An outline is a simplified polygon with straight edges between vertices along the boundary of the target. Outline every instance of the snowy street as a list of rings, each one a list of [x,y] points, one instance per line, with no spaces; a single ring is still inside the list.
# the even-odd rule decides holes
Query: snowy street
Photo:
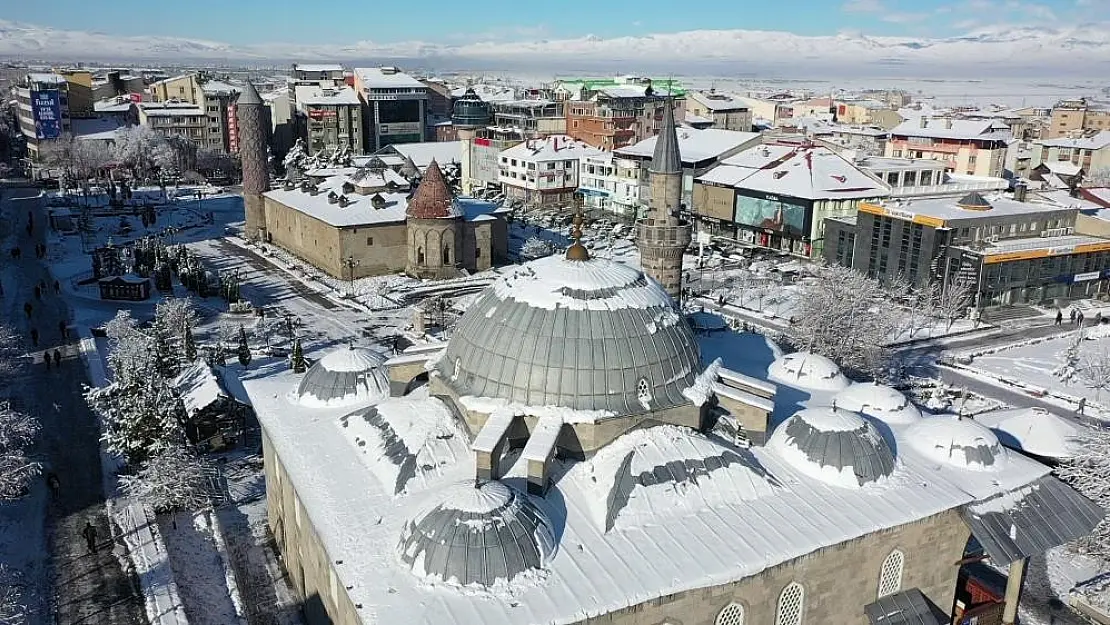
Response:
[[[114,543],[105,511],[97,425],[81,394],[88,378],[80,360],[66,359],[60,367],[46,368],[40,360],[29,367],[23,385],[22,408],[37,415],[44,425],[37,450],[44,462],[44,471],[57,474],[60,484],[58,495],[41,510],[28,510],[23,523],[15,525],[20,535],[2,537],[0,560],[19,561],[25,557],[44,562],[45,550],[49,549],[49,571],[39,571],[46,609],[33,623],[84,623],[110,625],[135,625],[145,622],[141,600],[114,552],[122,548]],[[4,313],[26,337],[32,327],[40,333],[40,346],[52,348],[63,343],[58,322],[69,318],[66,304],[49,289],[40,302],[32,293],[39,281],[53,282],[42,261],[36,260],[32,251],[35,244],[43,242],[46,219],[39,201],[27,198],[38,194],[36,189],[7,189],[3,201],[3,218],[18,228],[19,244],[26,252],[4,272]],[[87,521],[96,527],[97,552],[89,554],[82,531]],[[32,236],[27,236],[25,227],[28,211],[33,215],[35,226]],[[25,302],[31,302],[34,310],[29,317],[20,313]],[[13,506],[0,507],[0,520],[6,515]],[[45,485],[40,483],[34,490],[45,491]],[[46,526],[45,538],[38,528]],[[45,492],[35,494],[46,500]]]

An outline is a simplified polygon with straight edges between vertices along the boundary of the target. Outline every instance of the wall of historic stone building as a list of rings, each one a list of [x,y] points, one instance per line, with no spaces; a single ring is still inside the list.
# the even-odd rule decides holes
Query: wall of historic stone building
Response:
[[[482,221],[478,222],[466,222],[464,229],[464,255],[462,259],[463,267],[472,272],[483,271],[490,268],[493,264],[492,257],[493,251],[492,240],[491,221]]]
[[[342,279],[346,279],[352,272],[355,279],[402,272],[406,268],[408,230],[403,222],[347,228],[340,230],[340,261],[352,256],[360,262],[350,272],[344,265]]]
[[[651,194],[650,205],[653,217],[660,218],[678,211],[682,196],[682,173],[665,174],[649,173]]]
[[[459,268],[466,266],[458,260],[460,252],[465,253],[464,226],[460,219],[421,219],[409,218],[407,224],[408,230],[407,273],[416,277],[428,279],[444,279],[457,277]],[[447,262],[444,262],[445,249],[447,254]]]
[[[957,512],[950,510],[919,521],[845,542],[790,561],[738,582],[666,596],[605,615],[584,620],[577,625],[712,625],[718,613],[731,602],[741,603],[745,612],[745,625],[768,625],[775,622],[775,612],[780,592],[793,581],[804,587],[804,625],[867,625],[863,607],[876,600],[880,569],[883,561],[895,548],[906,554],[901,589],[918,588],[946,613],[952,606],[960,560],[970,533]]]

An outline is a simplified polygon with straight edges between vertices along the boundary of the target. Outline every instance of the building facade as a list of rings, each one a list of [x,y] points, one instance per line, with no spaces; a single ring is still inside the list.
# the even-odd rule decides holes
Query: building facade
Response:
[[[579,187],[579,175],[581,160],[587,157],[600,155],[601,151],[565,135],[554,135],[544,138],[525,141],[502,152],[499,157],[499,179],[506,199],[536,206],[570,206]]]
[[[239,143],[235,105],[240,89],[224,82],[212,79],[209,74],[202,72],[194,72],[154,82],[147,87],[151,103],[162,103],[171,108],[181,104],[190,104],[201,108],[205,117],[203,132],[198,136],[188,135],[197,142],[199,148],[228,153],[237,153]],[[140,124],[142,116],[140,112]]]
[[[202,107],[186,102],[158,102],[142,103],[137,106],[139,124],[148,127],[165,136],[181,136],[186,137],[203,146],[209,133],[209,119]]]
[[[32,73],[24,75],[14,92],[16,103],[16,114],[20,132],[25,140],[29,157],[33,162],[40,159],[44,145],[72,132],[72,124],[69,106],[69,83],[63,76],[52,73]]]
[[[1034,142],[1031,150],[1033,158],[1032,167],[1036,168],[1039,164],[1070,164],[1089,174],[1101,170],[1110,170],[1110,128],[1096,133],[1083,136],[1047,139]]]
[[[604,86],[583,85],[578,93],[571,96],[564,104],[567,134],[596,148],[610,151],[637,143],[657,134],[662,127],[663,109],[668,105],[678,109],[672,113],[680,118],[685,118],[685,106],[684,91],[677,87],[656,89],[650,79],[638,83]]]
[[[356,68],[354,72],[354,86],[366,106],[365,117],[367,151],[376,151],[388,145],[398,143],[417,143],[425,140],[427,88],[424,84],[397,68],[388,67]]]
[[[1110,107],[1106,103],[1082,98],[1077,100],[1067,100],[1056,103],[1049,113],[1049,125],[1044,139],[1054,139],[1064,137],[1069,137],[1105,131],[1110,131]]]
[[[885,157],[926,158],[945,162],[949,171],[959,174],[1002,178],[1009,136],[1009,128],[997,121],[956,120],[951,118],[935,119],[923,116],[917,119],[905,121],[891,130],[891,138],[887,144]]]
[[[296,86],[296,100],[298,113],[305,118],[300,125],[305,129],[304,137],[306,146],[312,154],[321,150],[328,152],[340,149],[346,149],[352,154],[366,154],[364,111],[365,106],[353,87]]]
[[[718,129],[746,132],[752,132],[752,112],[746,101],[732,94],[711,90],[709,91],[692,91],[687,94],[686,105],[686,113],[692,114],[712,120],[712,127]]]

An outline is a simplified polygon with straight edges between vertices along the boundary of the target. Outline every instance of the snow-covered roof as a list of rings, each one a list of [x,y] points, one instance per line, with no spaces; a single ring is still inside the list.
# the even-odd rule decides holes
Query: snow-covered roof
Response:
[[[877,205],[897,210],[900,215],[904,214],[908,220],[914,215],[921,215],[941,220],[978,219],[985,217],[994,217],[1024,215],[1032,216],[1037,214],[1062,210],[1059,206],[1033,202],[1021,202],[999,195],[991,195],[986,198],[990,205],[989,210],[975,210],[964,208],[959,205],[962,200],[958,197],[888,200],[877,203]]]
[[[341,64],[307,64],[297,63],[293,65],[294,70],[297,70],[307,72],[340,72],[344,70]]]
[[[382,354],[366,348],[357,348],[353,346],[334,349],[312,365],[304,375],[296,391],[297,403],[310,406],[340,406],[371,402],[388,395],[389,383],[382,366],[386,359]]]
[[[380,67],[364,68],[354,68],[353,72],[359,81],[368,89],[404,88],[421,89],[426,89],[425,85],[418,80],[394,67]]]
[[[230,396],[222,387],[218,373],[211,367],[201,360],[185,367],[174,380],[172,385],[181,398],[186,414],[190,417],[210,406],[221,399]]]
[[[31,73],[27,74],[27,80],[32,83],[50,84],[59,85],[67,82],[65,77],[61,75],[53,73]]]
[[[715,119],[700,116],[690,112],[686,112],[685,115],[684,120],[686,124],[694,125],[699,124],[710,124],[714,123]]]
[[[684,164],[691,165],[713,159],[718,159],[723,155],[759,140],[760,135],[756,133],[709,128],[703,129],[685,127],[676,129],[680,154]],[[614,150],[615,156],[622,157],[652,158],[658,136],[652,136],[633,145]]]
[[[1040,140],[1035,143],[1045,147],[1070,148],[1075,149],[1100,150],[1110,146],[1110,131],[1102,131],[1091,136],[1076,138],[1059,138]]]
[[[972,420],[952,415],[940,415],[919,420],[907,429],[911,445],[919,452],[934,461],[965,469],[1000,473],[1008,470],[1008,466],[1013,457],[1000,443],[997,437],[990,429]]]
[[[839,408],[860,413],[888,423],[912,423],[921,418],[921,412],[906,396],[890,386],[882,385],[873,383],[854,383],[836,395],[834,404]]]
[[[527,140],[500,152],[502,157],[514,158],[526,162],[540,162],[556,160],[576,160],[587,157],[603,155],[603,151],[565,135],[551,135],[543,138]]]
[[[111,118],[95,118],[79,119],[71,119],[71,132],[76,137],[105,133],[113,133],[123,125],[117,119]]]
[[[1046,161],[1038,165],[1043,167],[1052,173],[1063,176],[1076,176],[1083,170],[1079,164],[1068,161]]]
[[[696,101],[711,111],[718,112],[745,110],[749,110],[749,105],[746,100],[735,94],[714,91],[708,92],[692,91],[687,93],[687,97]]]
[[[907,426],[889,426],[898,462],[889,476],[860,488],[839,488],[813,478],[775,448],[738,448],[716,437],[676,426],[651,427],[625,434],[586,462],[554,461],[552,486],[545,498],[513,493],[534,503],[558,529],[554,549],[541,574],[525,577],[525,583],[460,590],[419,577],[396,553],[409,522],[444,502],[455,502],[454,491],[460,481],[474,481],[473,459],[442,457],[421,488],[398,495],[365,467],[366,458],[380,456],[385,434],[375,434],[365,453],[343,433],[342,409],[320,409],[291,409],[285,397],[296,376],[284,370],[246,380],[261,422],[327,554],[339,562],[333,568],[364,623],[434,624],[464,622],[504,625],[524,622],[573,623],[671,594],[743,579],[820,549],[1021,489],[1047,475],[1048,468],[1018,455],[1009,459],[1006,472],[984,472],[937,460],[915,449]],[[398,399],[386,399],[376,406],[396,432],[440,413],[439,402],[420,390],[401,407]],[[507,486],[518,484],[525,468],[510,455]],[[414,443],[400,434],[399,454],[411,454]],[[327,471],[321,470],[321,458],[327,458]],[[451,503],[449,509],[468,509]]]
[[[1029,407],[995,411],[976,415],[975,421],[992,429],[1003,445],[1045,458],[1064,459],[1074,456],[1080,450],[1080,439],[1083,433],[1079,426],[1042,408]]]
[[[444,142],[429,142],[394,144],[385,149],[392,150],[404,157],[409,158],[421,171],[425,170],[432,160],[436,160],[441,166],[453,162],[461,162],[463,141],[446,141]]]
[[[795,352],[776,359],[768,369],[768,377],[773,381],[804,389],[827,391],[840,391],[848,387],[851,383],[833,361],[821,355],[805,352]]]
[[[874,425],[856,413],[845,410],[824,407],[818,408],[811,407],[800,411],[775,428],[766,448],[776,452],[809,477],[843,488],[858,488],[886,479],[894,472],[896,465],[894,453]]]
[[[765,144],[742,151],[723,160],[721,165],[729,165],[747,169],[761,169],[788,156],[795,150],[796,146],[777,144]]]
[[[186,103],[164,102],[159,103],[149,102],[138,103],[139,110],[147,117],[166,117],[189,116],[204,116],[205,113],[202,107]]]
[[[211,80],[203,83],[202,85],[202,89],[205,94],[228,95],[240,93],[241,88],[222,81]]]
[[[993,120],[971,120],[927,118],[922,125],[922,117],[906,120],[894,128],[890,132],[892,136],[929,138],[936,139],[969,140],[973,139],[1002,141],[1010,136],[1009,130],[1005,125]]]
[[[357,92],[353,87],[347,86],[335,88],[324,87],[317,85],[296,85],[295,90],[295,98],[298,105],[303,106],[348,105],[361,105],[361,100]]]
[[[702,181],[728,185],[740,189],[791,197],[809,199],[856,199],[884,197],[889,195],[889,189],[882,183],[864,173],[852,163],[833,151],[823,147],[802,147],[793,149],[780,158],[771,160],[769,146],[756,146],[746,151],[756,154],[741,161],[747,163],[767,162],[761,169],[751,169],[734,165],[723,165],[698,178]]]
[[[1052,250],[1054,254],[1060,254],[1084,245],[1099,245],[1104,244],[1108,241],[1103,238],[1084,235],[1062,235],[1064,236],[1040,237],[1032,237],[1012,239],[1004,239],[990,243],[984,247],[977,247],[976,251],[987,256],[1003,254],[1014,252],[1024,252],[1038,250]]]
[[[931,170],[942,171],[947,168],[947,164],[943,161],[932,159],[899,158],[889,157],[867,156],[856,161],[857,166],[863,169],[881,171],[913,171],[926,169]]]
[[[124,98],[111,98],[94,102],[94,111],[98,113],[124,113],[129,112],[133,104],[130,99]]]

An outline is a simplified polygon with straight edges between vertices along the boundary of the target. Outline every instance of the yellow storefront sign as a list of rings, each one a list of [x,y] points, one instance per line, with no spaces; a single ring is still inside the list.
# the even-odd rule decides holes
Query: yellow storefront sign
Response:
[[[866,213],[893,218],[935,228],[945,227],[945,221],[941,219],[918,214],[908,211],[891,207],[885,207],[864,202],[859,205],[858,211]]]

